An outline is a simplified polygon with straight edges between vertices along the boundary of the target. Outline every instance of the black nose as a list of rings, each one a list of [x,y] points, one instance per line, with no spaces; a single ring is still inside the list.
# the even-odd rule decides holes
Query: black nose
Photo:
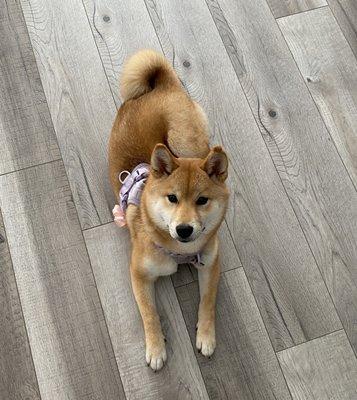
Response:
[[[176,227],[176,231],[179,237],[183,239],[187,239],[191,235],[193,231],[193,227],[189,225],[185,224],[181,224]]]

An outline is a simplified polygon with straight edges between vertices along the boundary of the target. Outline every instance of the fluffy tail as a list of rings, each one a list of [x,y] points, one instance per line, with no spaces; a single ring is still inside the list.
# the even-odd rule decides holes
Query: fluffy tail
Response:
[[[168,87],[172,86],[181,87],[180,82],[174,70],[164,56],[153,50],[148,49],[146,50],[141,50],[128,59],[124,66],[121,78],[121,96],[124,101],[136,98],[152,90],[157,87]]]

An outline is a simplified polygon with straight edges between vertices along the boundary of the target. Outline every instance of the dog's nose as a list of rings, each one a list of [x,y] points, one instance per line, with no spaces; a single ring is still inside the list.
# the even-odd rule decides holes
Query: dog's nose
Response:
[[[193,227],[187,224],[180,224],[176,227],[176,231],[179,237],[183,239],[187,239],[191,235],[193,231]]]

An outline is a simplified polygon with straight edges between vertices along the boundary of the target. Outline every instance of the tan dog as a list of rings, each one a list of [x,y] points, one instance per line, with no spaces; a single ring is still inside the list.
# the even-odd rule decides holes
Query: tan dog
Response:
[[[198,269],[200,296],[196,345],[203,355],[210,356],[215,350],[215,303],[220,270],[219,264],[217,231],[224,217],[228,200],[228,191],[225,185],[228,164],[226,155],[220,146],[209,150],[206,117],[199,105],[190,99],[184,91],[172,67],[163,56],[151,50],[143,50],[134,55],[125,65],[121,82],[121,94],[124,101],[118,112],[111,134],[109,146],[109,159],[110,177],[114,193],[118,196],[121,186],[118,176],[124,170],[131,171],[138,163],[151,163],[150,173],[145,185],[139,206],[129,204],[126,213],[126,220],[130,231],[132,243],[131,274],[133,291],[143,320],[146,342],[146,360],[153,370],[161,369],[167,357],[160,323],[155,304],[154,282],[158,277],[173,274],[177,269],[177,256],[196,254],[195,265]]]

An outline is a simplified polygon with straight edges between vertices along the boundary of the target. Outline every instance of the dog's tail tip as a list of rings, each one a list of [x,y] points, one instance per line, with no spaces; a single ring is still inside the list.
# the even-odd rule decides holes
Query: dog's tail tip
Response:
[[[181,86],[178,78],[174,70],[165,57],[154,50],[146,49],[136,53],[127,60],[124,66],[121,78],[120,90],[123,101],[140,97],[142,95],[149,92],[157,87]]]

